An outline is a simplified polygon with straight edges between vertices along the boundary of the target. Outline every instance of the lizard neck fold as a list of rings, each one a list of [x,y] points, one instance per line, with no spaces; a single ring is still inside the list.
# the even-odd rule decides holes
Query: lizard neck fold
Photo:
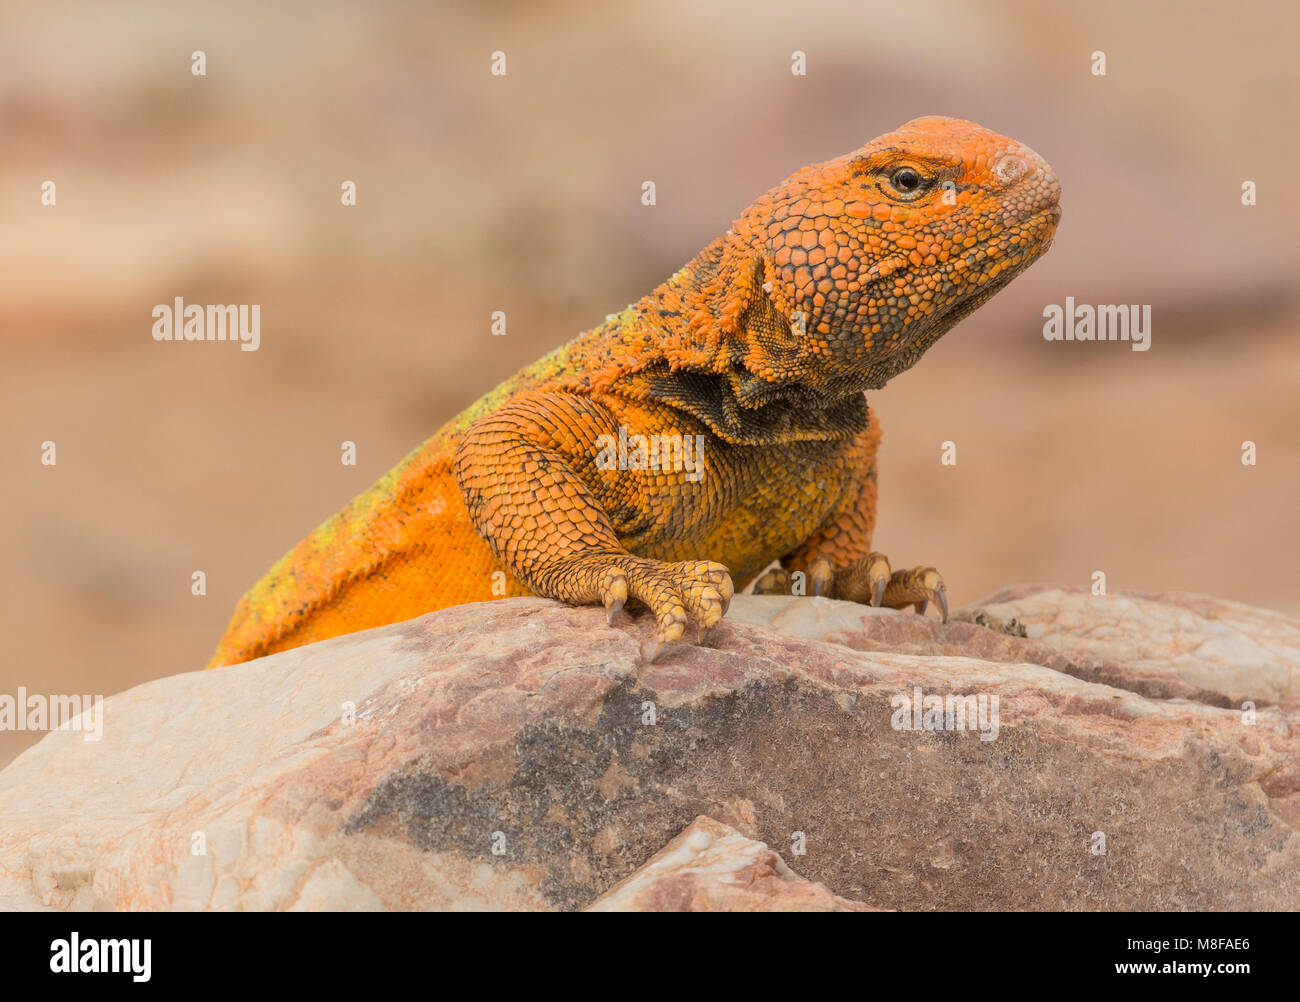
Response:
[[[722,439],[733,444],[759,445],[800,441],[824,441],[850,438],[867,427],[869,414],[865,396],[861,392],[829,400],[802,387],[766,385],[763,403],[752,402],[753,375],[740,373],[714,374],[657,366],[643,371],[628,387],[635,396],[663,403],[696,417]]]
[[[834,376],[828,359],[818,358],[816,341],[803,337],[782,306],[779,288],[766,277],[771,263],[739,242],[723,236],[704,249],[695,259],[646,297],[607,323],[602,340],[616,339],[622,363],[600,380],[597,388],[637,399],[656,400],[694,416],[726,441],[741,444],[841,439],[853,436],[867,426],[868,414],[861,378],[855,374]]]

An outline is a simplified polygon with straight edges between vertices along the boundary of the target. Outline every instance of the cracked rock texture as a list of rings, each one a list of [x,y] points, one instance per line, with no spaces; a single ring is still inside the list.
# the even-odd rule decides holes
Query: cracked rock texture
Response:
[[[653,626],[645,616],[605,625],[603,611],[526,598],[464,606],[219,670],[167,677],[108,699],[101,742],[56,730],[0,772],[0,907],[68,909],[934,909],[1295,909],[1300,907],[1300,708],[1297,689],[1300,624],[1277,614],[1199,596],[1130,594],[1102,597],[1056,588],[1022,587],[1001,592],[949,622],[820,599],[740,596],[705,642],[642,664],[637,650]],[[915,697],[973,696],[938,713],[899,707]]]

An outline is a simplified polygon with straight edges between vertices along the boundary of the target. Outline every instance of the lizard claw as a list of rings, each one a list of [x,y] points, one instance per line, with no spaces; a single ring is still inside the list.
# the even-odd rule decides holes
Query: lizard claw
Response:
[[[628,587],[626,575],[621,569],[611,568],[606,574],[602,589],[601,599],[606,611],[607,624],[612,626],[619,612],[623,609],[628,597]]]
[[[830,595],[833,577],[833,569],[829,560],[824,557],[816,557],[809,566],[808,574],[810,591],[813,596]]]
[[[662,653],[668,649],[672,645],[656,641],[647,641],[641,645],[641,655],[644,661],[648,663],[653,663]]]
[[[932,567],[919,567],[909,570],[901,570],[893,573],[883,596],[884,605],[898,610],[912,604],[919,615],[924,615],[931,600],[938,603],[943,624],[948,622],[948,605],[944,583],[938,571]]]

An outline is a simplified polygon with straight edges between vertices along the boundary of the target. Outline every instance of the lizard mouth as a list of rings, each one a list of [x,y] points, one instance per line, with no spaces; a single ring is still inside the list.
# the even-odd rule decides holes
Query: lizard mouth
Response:
[[[863,381],[865,389],[877,389],[899,373],[911,367],[937,340],[1011,282],[1037,260],[1051,247],[1061,214],[1059,204],[1053,202],[1021,218],[1022,229],[1029,242],[1029,247],[1021,259],[1007,266],[991,280],[971,287],[948,303],[946,308],[911,326],[902,345],[887,355],[873,359],[867,370]],[[972,247],[968,257],[969,267],[978,268],[983,261],[986,241]]]
[[[1029,215],[1024,221],[1034,223],[1033,228],[1038,234],[1029,251],[1015,266],[1006,268],[991,281],[980,284],[958,298],[941,314],[935,317],[935,329],[940,333],[949,329],[1009,284],[1045,254],[1052,245],[1056,228],[1061,216],[1060,206],[1054,203]],[[978,244],[973,250],[977,258],[984,244]]]
[[[1029,257],[1021,267],[1003,272],[994,279],[971,290],[953,302],[949,308],[935,318],[935,328],[941,333],[951,328],[1004,288],[1048,248],[1045,244],[1041,249]]]

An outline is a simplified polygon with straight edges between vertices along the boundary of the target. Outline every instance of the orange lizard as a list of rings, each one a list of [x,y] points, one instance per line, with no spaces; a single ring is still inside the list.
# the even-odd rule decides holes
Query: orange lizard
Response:
[[[647,605],[657,621],[649,658],[683,639],[691,621],[702,632],[722,619],[735,585],[785,590],[793,572],[802,572],[811,593],[923,611],[932,599],[948,615],[943,580],[932,566],[897,571],[871,545],[877,497],[876,455],[881,431],[863,395],[914,364],[936,340],[1041,256],[1050,245],[1060,216],[1058,180],[1045,160],[1021,144],[967,121],[919,118],[847,155],[804,168],[754,202],[726,232],[647,296],[515,375],[454,418],[374,485],[291,550],[242,598],[209,666],[225,665],[466,602],[533,593],[574,604],[603,603],[611,621],[629,600]]]

